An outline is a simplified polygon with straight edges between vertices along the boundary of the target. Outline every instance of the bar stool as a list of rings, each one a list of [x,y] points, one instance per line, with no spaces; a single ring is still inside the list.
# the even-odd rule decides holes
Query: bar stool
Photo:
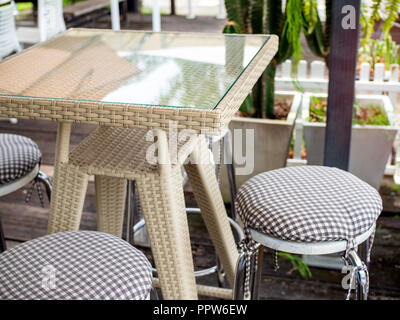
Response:
[[[356,299],[367,299],[369,282],[367,268],[377,219],[382,209],[382,201],[380,195],[374,188],[348,172],[334,168],[319,166],[300,166],[274,170],[257,175],[248,181],[239,189],[236,201],[236,208],[245,230],[245,238],[241,244],[242,252],[238,260],[235,284],[235,298],[257,299],[259,283],[261,279],[263,247],[295,254],[321,255],[342,252],[345,263],[351,267],[351,281],[346,299],[350,298],[352,287],[356,284]],[[365,257],[363,262],[356,251],[359,244],[364,244]]]
[[[28,192],[26,200],[29,201],[31,195],[36,185],[42,206],[44,206],[42,192],[39,184],[44,184],[49,201],[50,200],[52,189],[52,181],[46,174],[40,171],[41,153],[36,143],[27,137],[13,134],[0,134],[0,197],[13,192],[32,182],[32,185]],[[0,252],[6,250],[4,235],[2,231],[1,222],[0,224]]]
[[[0,254],[0,300],[142,300],[149,299],[152,288],[152,280],[151,265],[143,253],[118,237],[104,233],[92,231],[71,231],[52,234],[26,242]]]

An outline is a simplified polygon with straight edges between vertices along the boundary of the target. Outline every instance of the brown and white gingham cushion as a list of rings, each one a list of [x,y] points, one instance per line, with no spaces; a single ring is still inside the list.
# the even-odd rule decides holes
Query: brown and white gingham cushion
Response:
[[[365,232],[374,224],[382,209],[382,201],[380,195],[374,188],[348,172],[335,168],[319,166],[299,166],[274,170],[260,174],[252,178],[241,187],[237,195],[236,204],[237,211],[245,226],[265,234],[282,240],[308,242],[350,240]]]
[[[145,255],[125,241],[110,234],[92,231],[72,231],[53,234],[29,241],[0,254],[0,299],[21,299],[92,300],[142,300],[148,298],[152,285],[152,275],[151,266]],[[53,274],[54,286],[50,280]]]
[[[0,134],[0,185],[14,181],[23,177],[33,170],[40,161],[41,159],[41,153],[36,143],[30,139],[22,136],[11,134]]]

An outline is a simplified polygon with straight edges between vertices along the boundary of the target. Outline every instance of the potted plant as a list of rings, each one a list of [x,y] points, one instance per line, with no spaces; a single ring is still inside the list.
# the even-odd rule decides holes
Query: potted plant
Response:
[[[392,104],[387,96],[379,95],[357,95],[355,101],[353,115],[353,123],[350,152],[349,171],[368,183],[375,188],[379,188],[398,128],[395,123]],[[303,95],[302,108],[302,114],[303,128],[308,165],[322,165],[324,153],[326,118],[327,94],[323,93],[315,94],[307,93]]]
[[[375,95],[357,95],[355,104],[350,159],[350,171],[378,189],[381,181],[397,130],[393,115],[393,108],[388,97]],[[383,0],[375,0],[369,5],[363,3],[360,22],[363,32],[359,54],[359,62],[367,61],[372,64],[383,61],[387,70],[394,63],[399,63],[398,47],[391,39],[389,32],[398,15],[400,7],[400,0],[388,0],[383,8]],[[304,126],[304,137],[308,164],[323,164],[325,121],[322,116],[317,122],[318,113],[326,115],[326,94],[307,94],[303,96],[302,111],[302,118]],[[329,40],[331,20],[330,8],[333,0],[326,0],[326,22],[322,25],[316,8],[315,1],[310,0],[305,2],[308,14],[304,14],[305,22],[304,33],[310,50],[316,55],[323,58],[328,68],[329,54]],[[381,16],[385,16],[382,28],[382,40],[377,41],[371,39],[376,22],[380,20]],[[381,120],[385,118],[386,122]]]

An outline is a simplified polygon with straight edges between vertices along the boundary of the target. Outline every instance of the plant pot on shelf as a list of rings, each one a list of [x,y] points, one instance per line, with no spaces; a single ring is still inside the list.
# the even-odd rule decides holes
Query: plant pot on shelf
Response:
[[[370,106],[379,106],[386,117],[388,121],[388,125],[363,125],[353,124],[352,130],[350,152],[349,167],[349,171],[378,190],[385,171],[386,166],[398,128],[395,123],[392,104],[387,96],[379,95],[357,95],[355,103],[362,108]],[[322,101],[327,99],[327,94],[324,93],[318,94],[305,93],[303,97],[302,108],[302,114],[303,128],[308,165],[323,165],[325,138],[325,130],[326,124],[321,122],[311,122],[309,115],[311,97],[315,97]]]
[[[254,130],[254,168],[251,172],[244,174],[240,174],[246,164],[235,162],[237,188],[253,176],[266,171],[284,167],[287,159],[294,125],[301,102],[301,94],[296,92],[282,91],[277,91],[275,94],[275,101],[290,99],[291,103],[290,110],[286,120],[264,119],[240,117],[234,117],[229,126],[232,136],[233,154],[239,153],[245,157],[251,157],[251,154],[246,154],[246,130]],[[230,202],[229,187],[226,170],[226,166],[222,166],[221,175],[221,187],[223,198],[225,202]],[[235,150],[235,130],[240,129],[237,133],[241,132],[240,136],[243,142],[236,141],[236,144],[240,145],[241,150]],[[252,154],[253,150],[249,150]]]

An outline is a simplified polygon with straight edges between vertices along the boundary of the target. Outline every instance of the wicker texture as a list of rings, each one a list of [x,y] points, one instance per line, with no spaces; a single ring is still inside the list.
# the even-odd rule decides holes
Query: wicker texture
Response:
[[[197,284],[197,287],[196,285],[198,295],[207,296],[208,296],[221,299],[231,300],[233,296],[233,292],[232,289],[221,288],[212,286],[205,285],[201,285]],[[155,278],[154,277],[152,283],[154,288],[160,288],[160,283],[159,279]]]
[[[189,179],[191,185],[204,220],[214,245],[217,253],[226,273],[228,280],[233,287],[234,281],[235,269],[238,256],[238,252],[235,243],[230,225],[227,219],[227,214],[216,177],[215,170],[210,161],[209,152],[204,137],[202,137],[197,148],[193,151],[192,156],[195,164],[189,164],[185,165],[185,169],[188,175]]]
[[[232,118],[239,109],[245,99],[251,91],[257,81],[275,55],[280,41],[276,35],[271,35],[268,42],[260,51],[233,86],[228,92],[218,105],[215,111],[221,111],[221,127],[223,128],[227,127]]]
[[[233,85],[214,110],[190,108],[176,108],[128,104],[106,103],[98,101],[104,94],[103,90],[109,91],[138,71],[131,66],[127,66],[123,59],[113,55],[113,70],[100,69],[104,74],[91,74],[90,70],[96,69],[96,64],[102,63],[107,56],[108,49],[104,50],[100,44],[90,45],[86,48],[82,48],[82,53],[64,65],[61,63],[69,53],[68,41],[64,44],[64,48],[57,57],[60,61],[54,61],[54,54],[51,55],[52,60],[43,58],[43,54],[48,54],[49,51],[38,46],[4,62],[3,68],[8,66],[21,75],[15,83],[25,97],[7,96],[0,96],[0,117],[71,122],[145,129],[162,128],[166,129],[170,127],[170,120],[177,121],[177,129],[191,129],[199,132],[218,135],[224,130],[239,107],[276,52],[278,44],[278,38],[271,35],[268,41],[247,67],[243,73]],[[85,81],[85,91],[75,89],[83,84],[64,88],[72,91],[67,95],[63,92],[62,96],[68,96],[73,100],[48,98],[28,98],[33,95],[44,96],[42,88],[52,88],[55,79],[67,79],[74,80],[74,72],[83,66],[76,68],[76,64],[83,59],[89,62],[91,68],[88,72],[89,81]],[[24,70],[18,70],[14,68],[21,55],[30,61],[42,61],[44,65],[38,65],[35,72],[29,72],[30,76],[24,76]],[[39,75],[46,75],[46,86],[42,85]],[[87,94],[91,101],[81,101],[76,98],[83,99]],[[41,83],[37,89],[33,83]],[[40,60],[34,58],[40,53]],[[55,70],[48,69],[52,66]],[[50,98],[55,94],[51,93]]]
[[[122,236],[123,221],[125,209],[125,204],[127,185],[127,181],[126,179],[103,176],[95,176],[96,209],[97,213],[97,227],[98,231],[106,232],[114,235],[120,237]]]
[[[155,147],[153,137],[158,136],[156,131],[148,138],[149,132],[144,130],[135,130],[123,128],[105,127],[100,127],[91,134],[76,147],[70,154],[69,159],[69,163],[74,164],[90,175],[104,175],[134,180],[150,173],[156,174],[158,171],[158,166],[147,161],[147,154],[152,145]],[[171,155],[169,162],[175,166],[180,166],[193,149],[196,143],[196,139],[190,139],[179,142],[178,147],[179,152],[175,158]],[[176,141],[176,132],[173,131],[169,139]],[[161,147],[158,143],[157,148]]]
[[[83,172],[76,166],[66,163],[59,163],[56,168],[52,195],[50,212],[48,224],[48,233],[54,233],[58,232],[78,230],[79,228],[89,176]]]
[[[194,268],[183,192],[182,185],[182,175],[179,167],[171,168],[166,165],[160,171],[160,176],[151,174],[136,181],[145,220],[149,235],[152,252],[160,281],[164,299],[197,299],[195,278],[194,277]]]

